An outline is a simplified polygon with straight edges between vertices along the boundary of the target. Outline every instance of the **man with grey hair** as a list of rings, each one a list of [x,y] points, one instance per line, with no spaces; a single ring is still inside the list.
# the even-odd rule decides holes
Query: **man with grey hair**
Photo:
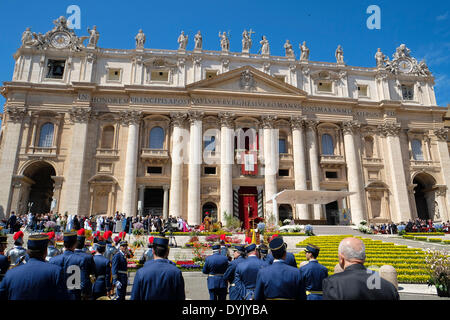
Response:
[[[365,247],[363,241],[357,238],[346,238],[341,241],[338,250],[339,264],[344,271],[329,277],[323,280],[323,300],[399,300],[399,295],[395,287],[385,279],[381,278],[379,274],[366,269],[364,263],[366,258],[365,253]]]

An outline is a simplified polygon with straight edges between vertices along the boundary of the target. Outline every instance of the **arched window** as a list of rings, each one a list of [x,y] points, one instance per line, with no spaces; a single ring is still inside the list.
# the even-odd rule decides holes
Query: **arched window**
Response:
[[[206,152],[207,151],[216,151],[216,149],[215,136],[207,136],[206,135],[204,143]]]
[[[149,148],[152,149],[163,149],[164,147],[164,130],[160,127],[155,127],[151,129],[150,134]]]
[[[334,148],[333,141],[332,137],[328,134],[323,134],[322,137],[322,154],[325,155],[334,155]]]
[[[417,140],[418,139],[413,139],[411,143],[412,151],[414,160],[420,161],[424,161],[424,158],[422,149],[422,145],[421,141]]]
[[[46,123],[40,128],[39,142],[38,146],[41,147],[52,147],[53,141],[54,129],[54,125],[51,123]]]
[[[107,126],[103,128],[101,140],[101,148],[108,149],[112,149],[114,145],[114,132],[115,130],[113,126]]]
[[[283,154],[287,153],[286,140],[285,138],[280,138],[279,141],[279,153],[282,154]]]
[[[366,158],[373,158],[374,145],[374,141],[373,138],[368,136],[369,137],[365,137],[365,154]]]

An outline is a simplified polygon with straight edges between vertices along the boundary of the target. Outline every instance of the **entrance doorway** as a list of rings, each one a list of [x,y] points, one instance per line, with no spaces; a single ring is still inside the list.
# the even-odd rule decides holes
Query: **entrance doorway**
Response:
[[[416,206],[417,214],[418,218],[425,220],[434,219],[435,201],[435,192],[433,189],[435,182],[434,178],[428,174],[424,173],[419,173],[413,180],[413,184],[417,186],[414,189],[414,195]]]
[[[239,192],[239,216],[243,229],[250,229],[250,218],[254,218],[258,216],[257,187],[240,187]]]
[[[163,214],[164,189],[162,188],[147,188],[144,190],[144,194],[143,215],[145,216],[149,215],[156,216],[162,216]]]
[[[287,204],[281,204],[279,207],[278,211],[279,213],[279,220],[282,222],[287,219],[292,220],[293,220],[293,216],[292,209],[291,205]]]
[[[31,185],[27,203],[33,203],[31,207],[31,212],[36,214],[49,213],[50,211],[53,195],[53,190],[54,182],[51,177],[56,175],[55,169],[49,163],[42,161],[31,164],[24,172],[24,175],[33,180],[34,184]]]
[[[339,202],[335,201],[325,205],[326,213],[327,224],[330,225],[337,225],[339,222],[339,208],[338,203]]]
[[[217,223],[217,207],[215,203],[210,202],[203,204],[202,213],[202,222],[204,221],[207,212],[209,213],[208,215],[211,219],[212,223]]]

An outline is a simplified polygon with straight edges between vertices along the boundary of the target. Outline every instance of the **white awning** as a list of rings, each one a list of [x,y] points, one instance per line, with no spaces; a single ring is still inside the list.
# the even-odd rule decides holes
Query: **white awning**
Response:
[[[285,190],[273,196],[278,204],[327,204],[331,202],[339,200],[354,194],[356,192],[333,191],[323,191],[301,190]],[[273,203],[272,198],[266,202],[269,203]]]

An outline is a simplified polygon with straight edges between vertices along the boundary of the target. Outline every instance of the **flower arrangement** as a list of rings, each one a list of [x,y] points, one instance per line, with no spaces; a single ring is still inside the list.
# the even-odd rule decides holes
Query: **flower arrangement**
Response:
[[[193,261],[196,262],[201,262],[203,263],[205,261],[206,257],[205,250],[206,252],[206,247],[204,246],[199,242],[194,242],[193,245],[193,254],[194,256]]]
[[[359,231],[366,234],[373,234],[373,230],[368,226],[366,224],[368,223],[364,220],[362,220],[359,225],[358,228]]]
[[[429,278],[427,282],[428,286],[436,285],[437,292],[439,296],[444,297],[450,297],[450,256],[445,252],[440,251],[436,250],[428,250],[426,251],[426,255],[425,259],[428,265],[429,269]]]
[[[143,235],[145,230],[144,231],[144,227],[142,223],[138,222],[137,222],[133,224],[133,229],[132,234],[135,235]]]
[[[398,225],[397,227],[397,231],[399,235],[403,235],[406,234],[406,226],[404,225]]]
[[[304,231],[305,230],[305,226],[303,225],[285,225],[281,227],[280,226],[279,232],[284,233],[290,233],[299,232],[299,233]]]
[[[56,222],[52,221],[48,221],[44,223],[44,232],[48,232],[55,231],[57,224],[56,226]]]
[[[286,219],[284,220],[283,221],[283,225],[288,225],[292,222],[291,221],[290,219]]]
[[[308,236],[314,236],[313,229],[314,228],[310,225],[306,225],[305,230],[305,234]]]

